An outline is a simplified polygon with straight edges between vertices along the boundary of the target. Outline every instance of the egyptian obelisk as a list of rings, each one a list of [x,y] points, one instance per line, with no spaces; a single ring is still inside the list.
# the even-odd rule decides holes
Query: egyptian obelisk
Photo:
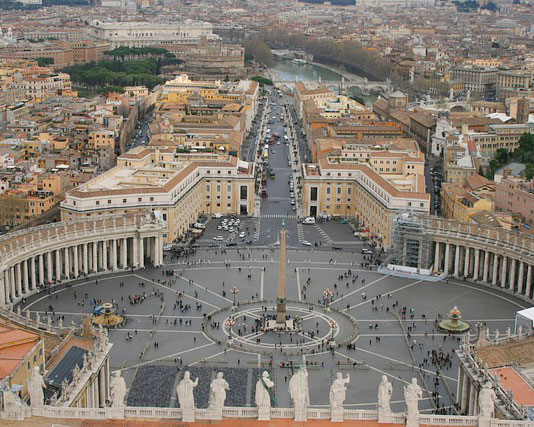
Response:
[[[277,292],[277,309],[276,326],[286,328],[286,255],[286,231],[285,224],[283,222],[279,237],[280,244],[279,255],[278,289]]]

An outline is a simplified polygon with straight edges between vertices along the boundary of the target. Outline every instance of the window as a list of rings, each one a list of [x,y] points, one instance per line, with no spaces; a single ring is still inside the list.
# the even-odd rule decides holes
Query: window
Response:
[[[329,187],[327,187],[327,191],[326,194],[329,195],[330,195],[331,191],[331,188]]]
[[[240,187],[240,200],[246,200],[248,195],[248,187],[243,185],[241,186]]]
[[[341,193],[341,189],[342,191],[341,187],[337,187],[337,194],[340,195]]]
[[[96,202],[97,207],[100,203],[99,201],[96,201]]]
[[[127,199],[123,199],[123,203],[127,203]]]
[[[142,198],[138,198],[138,202],[142,202]]]
[[[150,200],[152,203],[154,201],[154,197],[151,197]]]
[[[227,193],[231,193],[232,191],[232,187],[231,185],[227,185]]]

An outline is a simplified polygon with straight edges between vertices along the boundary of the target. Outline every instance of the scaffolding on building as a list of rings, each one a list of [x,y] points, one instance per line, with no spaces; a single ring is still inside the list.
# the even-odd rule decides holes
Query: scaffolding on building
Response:
[[[428,230],[427,224],[423,217],[417,215],[409,211],[402,211],[397,214],[393,221],[393,249],[391,257],[391,263],[408,267],[413,267],[419,269],[431,269],[433,257],[432,252],[433,246],[431,236]]]

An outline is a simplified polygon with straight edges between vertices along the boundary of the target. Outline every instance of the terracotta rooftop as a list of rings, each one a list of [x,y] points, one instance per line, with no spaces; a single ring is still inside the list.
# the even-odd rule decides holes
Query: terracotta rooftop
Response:
[[[496,373],[499,377],[501,384],[505,390],[511,390],[513,393],[514,401],[519,404],[529,406],[534,406],[534,390],[513,367],[505,367],[491,370],[492,373]]]
[[[12,374],[19,364],[27,355],[40,339],[39,335],[20,329],[4,326],[0,326],[0,380]]]
[[[491,345],[477,349],[477,354],[483,363],[487,363],[489,368],[494,368],[513,365],[511,364],[516,363],[523,365],[534,363],[534,336],[520,340],[515,340],[496,345]]]

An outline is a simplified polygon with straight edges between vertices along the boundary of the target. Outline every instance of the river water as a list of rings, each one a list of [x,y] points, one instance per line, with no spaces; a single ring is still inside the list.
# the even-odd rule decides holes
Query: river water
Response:
[[[296,63],[289,59],[281,58],[275,58],[274,66],[269,70],[278,76],[281,80],[292,81],[316,81],[320,78],[324,81],[341,81],[342,77],[341,75],[331,70],[315,65],[307,63]],[[365,102],[366,106],[370,107],[377,97],[376,95],[365,96],[361,94],[361,89],[353,87],[348,89],[347,94],[349,96],[356,96],[362,98]]]

